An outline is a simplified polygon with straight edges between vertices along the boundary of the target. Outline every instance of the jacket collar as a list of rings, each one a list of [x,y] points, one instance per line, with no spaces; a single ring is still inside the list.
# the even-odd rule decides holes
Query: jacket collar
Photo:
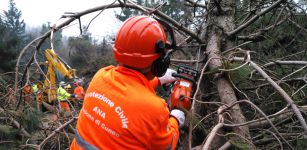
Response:
[[[149,81],[143,74],[138,71],[122,66],[118,66],[114,69],[117,71],[123,74],[136,78],[136,81],[148,88],[151,92],[155,93],[155,91],[153,87],[149,82]]]

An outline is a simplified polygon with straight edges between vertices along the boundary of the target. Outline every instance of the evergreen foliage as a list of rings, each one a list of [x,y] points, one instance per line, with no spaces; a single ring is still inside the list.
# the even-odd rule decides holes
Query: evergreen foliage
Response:
[[[79,75],[83,75],[92,76],[96,71],[102,67],[113,64],[115,63],[113,59],[113,54],[111,46],[108,42],[111,39],[105,36],[101,42],[95,41],[92,37],[90,33],[86,32],[84,34],[78,37],[69,37],[68,42],[68,49],[72,64],[78,71]]]
[[[53,46],[55,50],[57,50],[62,49],[63,45],[62,39],[63,35],[62,34],[62,30],[60,30],[53,33]],[[43,24],[42,24],[40,33],[43,34],[50,30],[51,28],[50,22],[48,22]],[[46,38],[46,42],[43,43],[41,47],[42,50],[45,50],[51,48],[51,44],[50,41],[51,43],[50,36],[47,40]]]
[[[251,68],[247,65],[241,66],[241,64],[235,63],[231,63],[230,62],[228,70],[229,69],[236,69],[234,70],[229,72],[229,76],[232,81],[237,85],[246,86],[246,81],[247,81],[249,76],[251,72]]]
[[[12,33],[15,37],[16,36],[22,37],[25,32],[25,25],[24,20],[21,20],[21,15],[22,15],[21,11],[17,9],[16,4],[15,5],[14,0],[10,0],[9,5],[9,9],[8,11],[4,11],[4,23]]]
[[[124,21],[128,18],[135,15],[139,15],[143,13],[142,12],[138,10],[127,9],[125,8],[119,13],[121,14],[116,14],[116,16],[119,20]],[[143,0],[137,0],[137,4],[141,5],[145,2]]]
[[[0,64],[0,72],[3,72],[12,71],[14,66],[16,62],[16,57],[19,51],[23,45],[23,41],[25,37],[24,32],[25,34],[25,25],[24,20],[21,19],[21,11],[17,9],[15,4],[13,0],[9,0],[9,10],[7,11],[3,11],[3,15],[0,15],[0,59],[3,63]]]
[[[41,120],[43,116],[44,115],[35,108],[33,107],[26,107],[25,112],[21,114],[23,126],[25,129],[31,133],[37,131],[41,125],[40,124]]]

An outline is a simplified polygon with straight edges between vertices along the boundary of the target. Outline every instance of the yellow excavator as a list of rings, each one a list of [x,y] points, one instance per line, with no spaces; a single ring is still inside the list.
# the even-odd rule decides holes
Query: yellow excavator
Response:
[[[57,55],[53,49],[46,49],[44,54],[46,60],[45,65],[47,66],[47,70],[46,73],[43,87],[42,94],[40,99],[37,99],[39,105],[40,105],[44,102],[48,102],[49,104],[55,102],[57,99],[57,95],[56,91],[58,87],[57,83],[61,81],[66,81],[66,83],[71,83],[76,80],[80,80],[79,79],[76,75],[76,70],[71,68],[62,58]],[[72,88],[71,90],[72,85],[68,84],[67,91],[67,92],[72,93]]]

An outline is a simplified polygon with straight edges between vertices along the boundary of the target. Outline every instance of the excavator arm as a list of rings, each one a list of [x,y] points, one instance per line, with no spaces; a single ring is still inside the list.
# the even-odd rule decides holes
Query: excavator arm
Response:
[[[46,74],[46,78],[44,82],[45,88],[46,88],[47,98],[49,103],[53,102],[57,97],[56,93],[57,85],[56,86],[57,78],[57,74],[63,75],[66,80],[71,80],[79,78],[76,75],[75,69],[73,69],[62,59],[57,55],[53,49],[46,49],[45,51],[45,55],[47,63],[48,69]]]

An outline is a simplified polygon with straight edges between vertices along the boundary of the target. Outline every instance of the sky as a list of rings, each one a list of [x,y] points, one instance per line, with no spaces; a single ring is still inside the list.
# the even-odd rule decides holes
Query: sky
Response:
[[[26,24],[26,28],[29,29],[29,27],[41,27],[42,24],[49,22],[53,25],[58,24],[66,20],[59,18],[66,12],[78,12],[86,10],[95,7],[111,3],[115,0],[14,0],[16,6],[22,13],[22,17]],[[89,27],[89,31],[91,32],[93,37],[98,39],[106,35],[114,35],[122,23],[115,18],[115,9],[107,9],[94,20]],[[66,36],[77,36],[80,34],[78,22],[76,20],[70,24],[70,26],[64,29],[62,33]],[[91,19],[100,12],[97,12],[81,17],[82,24],[87,26]],[[0,0],[0,13],[3,13],[4,10],[8,10],[9,0]]]

